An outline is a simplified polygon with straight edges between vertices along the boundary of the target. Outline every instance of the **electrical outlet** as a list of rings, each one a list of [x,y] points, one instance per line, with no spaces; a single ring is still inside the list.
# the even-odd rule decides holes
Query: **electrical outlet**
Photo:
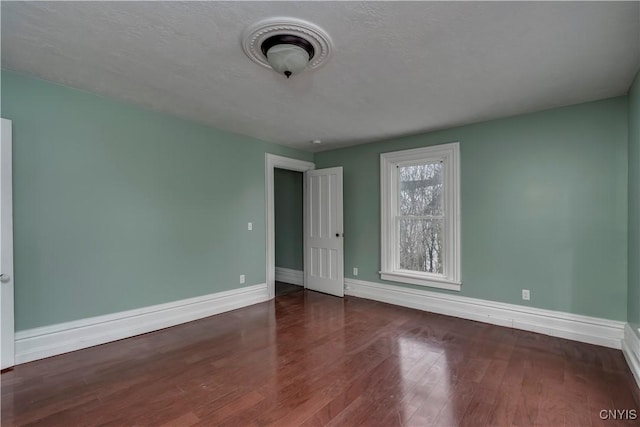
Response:
[[[353,276],[358,276],[358,269],[357,267],[353,267]]]
[[[248,226],[247,228],[250,232],[253,228],[252,222],[250,222],[249,221]]]
[[[526,289],[523,289],[522,292],[522,299],[525,300],[530,300],[530,291]]]
[[[240,280],[239,278],[240,284],[244,284],[245,282],[245,275],[243,274],[244,275],[240,275]]]

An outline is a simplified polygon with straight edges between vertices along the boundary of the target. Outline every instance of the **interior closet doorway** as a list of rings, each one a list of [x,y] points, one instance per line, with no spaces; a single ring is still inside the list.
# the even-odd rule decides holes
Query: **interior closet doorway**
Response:
[[[265,161],[266,204],[266,238],[267,242],[266,253],[266,281],[270,299],[275,297],[276,267],[276,234],[275,201],[275,181],[276,169],[299,172],[302,177],[305,172],[315,169],[314,163],[299,160],[271,154],[265,154]],[[305,186],[303,181],[302,188],[303,220],[303,226],[302,230],[304,230],[304,222],[307,216],[306,211],[307,207]],[[306,237],[303,237],[303,254],[306,243]],[[302,270],[302,284],[304,287],[304,270]],[[283,273],[285,271],[280,269],[278,273]],[[283,276],[280,274],[279,279]]]
[[[304,173],[275,167],[274,174],[274,202],[275,224],[275,297],[298,291],[304,290],[304,199],[303,195],[304,179]]]

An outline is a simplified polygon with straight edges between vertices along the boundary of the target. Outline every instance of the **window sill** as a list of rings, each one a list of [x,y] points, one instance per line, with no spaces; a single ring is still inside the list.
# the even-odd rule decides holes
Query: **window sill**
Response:
[[[448,290],[460,291],[462,283],[453,281],[443,278],[426,278],[422,276],[403,273],[395,272],[380,272],[380,278],[383,280],[398,282]]]

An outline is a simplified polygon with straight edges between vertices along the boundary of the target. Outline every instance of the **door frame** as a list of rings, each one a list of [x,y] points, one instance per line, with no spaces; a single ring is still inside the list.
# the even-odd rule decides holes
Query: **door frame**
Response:
[[[275,206],[274,193],[275,195],[274,172],[275,168],[301,172],[305,172],[316,168],[314,163],[267,153],[265,155],[265,174],[266,196],[265,210],[266,220],[266,282],[268,291],[269,299],[275,298]],[[303,181],[303,231],[306,230],[306,220],[307,201],[306,186]],[[305,241],[302,247],[306,247],[306,233],[303,232]]]

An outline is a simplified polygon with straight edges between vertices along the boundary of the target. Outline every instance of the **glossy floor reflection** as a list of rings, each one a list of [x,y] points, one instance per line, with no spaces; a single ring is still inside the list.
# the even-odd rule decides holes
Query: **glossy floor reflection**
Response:
[[[271,301],[176,327],[24,365],[2,375],[2,426],[247,426],[252,425],[303,426],[390,426],[521,425],[566,426],[616,425],[625,423],[599,419],[600,409],[636,409],[631,376],[620,351],[403,308],[352,297],[341,299],[306,290],[282,295]]]

